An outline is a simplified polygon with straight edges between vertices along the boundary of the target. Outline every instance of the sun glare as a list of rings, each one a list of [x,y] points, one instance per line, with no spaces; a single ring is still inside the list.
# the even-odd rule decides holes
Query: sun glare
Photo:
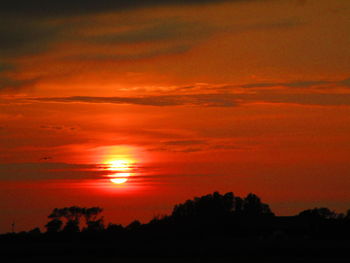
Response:
[[[123,184],[127,182],[132,173],[130,173],[132,170],[132,166],[133,162],[131,160],[127,159],[119,159],[117,160],[113,160],[106,162],[107,167],[106,169],[110,171],[114,171],[115,173],[108,176],[110,181],[115,184]]]
[[[127,182],[128,179],[126,178],[113,178],[109,180],[111,181],[111,182],[115,184],[122,184],[126,182]]]
[[[109,167],[106,169],[113,171],[127,171],[131,170],[131,161],[129,160],[113,160],[107,163]]]

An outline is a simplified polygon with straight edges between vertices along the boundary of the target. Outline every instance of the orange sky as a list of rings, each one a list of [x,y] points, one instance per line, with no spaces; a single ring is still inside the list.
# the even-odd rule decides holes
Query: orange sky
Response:
[[[268,202],[276,214],[294,214],[302,209],[323,205],[341,211],[350,208],[350,121],[350,2],[342,0],[266,0],[190,1],[186,4],[174,0],[160,1],[84,1],[52,1],[43,6],[36,0],[30,4],[11,1],[0,11],[0,67],[0,232],[9,231],[12,220],[16,221],[18,230],[44,225],[46,218],[52,208],[73,205],[104,207],[107,221],[125,224],[136,218],[146,221],[156,215],[170,212],[173,205],[191,197],[215,191],[231,191],[241,195],[254,192]],[[129,161],[130,171],[127,182],[116,185],[109,180],[114,171],[106,168],[112,161]]]

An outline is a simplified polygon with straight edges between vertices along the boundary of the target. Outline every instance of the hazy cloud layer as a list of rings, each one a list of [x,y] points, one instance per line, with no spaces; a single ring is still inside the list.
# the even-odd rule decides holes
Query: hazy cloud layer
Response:
[[[0,13],[0,80],[0,90],[1,94],[20,92],[26,88],[47,87],[48,82],[53,85],[59,78],[55,74],[69,75],[69,73],[61,73],[61,68],[69,72],[80,71],[81,65],[92,70],[111,62],[121,62],[132,63],[172,55],[182,55],[201,45],[212,38],[216,34],[238,34],[251,31],[282,29],[298,26],[302,24],[296,17],[266,19],[234,24],[220,24],[190,16],[186,17],[177,13],[163,17],[144,16],[140,18],[133,16],[129,19],[121,19],[119,11],[158,6],[167,6],[215,4],[222,2],[247,2],[260,0],[220,0],[214,1],[206,0],[202,1],[198,0],[173,0],[163,1],[159,0],[141,1],[132,0],[106,1],[44,1],[40,0],[26,1],[2,1]],[[205,104],[209,106],[233,106],[232,101],[207,101],[202,95],[201,98],[186,98],[193,101],[186,104]],[[49,63],[50,67],[57,66],[58,70],[54,72],[41,68],[41,63]],[[104,13],[112,14],[107,20],[101,16],[93,16],[94,13]],[[142,101],[132,101],[127,103],[142,104]],[[129,48],[133,45],[140,45],[134,49]],[[146,105],[155,103],[144,101]],[[173,100],[173,104],[178,104],[177,100]],[[78,78],[79,74],[71,73]],[[76,45],[84,47],[76,49]],[[33,61],[29,67],[29,61]],[[168,98],[166,104],[170,103]]]
[[[137,52],[129,54],[107,54],[83,55],[72,57],[67,58],[67,59],[72,60],[101,62],[104,61],[112,61],[116,62],[140,60],[144,59],[148,59],[164,55],[173,54],[179,54],[184,53],[190,50],[192,46],[188,45],[189,46],[183,45],[179,45],[177,46],[173,46],[171,47],[152,50],[141,52]]]
[[[81,96],[67,97],[45,98],[35,98],[29,99],[33,101],[50,102],[70,103],[74,102],[87,103],[101,103],[124,104],[146,105],[151,106],[172,106],[187,105],[208,106],[225,107],[236,106],[237,104],[235,100],[232,96],[228,96],[224,94],[199,94],[197,95],[179,95],[159,96],[137,97],[87,97]]]
[[[109,43],[118,44],[129,43],[152,42],[166,40],[183,39],[181,38],[191,39],[195,39],[199,37],[206,36],[210,33],[210,26],[206,24],[184,21],[178,19],[172,18],[154,22],[144,25],[140,25],[137,27],[126,31],[110,33],[107,33],[95,36],[90,36],[87,40],[97,43]]]
[[[182,146],[191,145],[206,144],[207,142],[203,140],[174,140],[170,141],[165,141],[161,143],[165,145],[176,146]]]
[[[164,141],[160,143],[157,147],[149,148],[148,151],[155,152],[160,152],[183,153],[189,153],[207,151],[212,151],[212,150],[216,151],[249,150],[253,148],[250,146],[243,146],[236,143],[232,142],[232,140],[225,141],[205,140],[197,140],[191,139],[193,140],[187,139],[189,140],[180,140]]]
[[[0,61],[0,73],[13,70],[15,68],[12,64],[8,63],[1,63]]]
[[[96,178],[101,175],[101,171],[93,171],[92,169],[96,168],[95,165],[72,164],[58,163],[49,163],[41,162],[39,163],[18,163],[0,164],[0,181],[30,181],[60,179],[87,179]]]
[[[260,82],[250,83],[238,85],[229,85],[221,87],[216,87],[219,89],[242,88],[252,89],[259,88],[272,88],[276,87],[297,88],[311,88],[336,86],[341,87],[350,87],[350,78],[346,78],[346,79],[336,81],[334,80],[299,80],[287,82]]]
[[[36,83],[39,79],[40,78],[28,79],[20,80],[4,76],[3,78],[0,74],[0,92],[5,91],[10,92],[14,90],[16,91],[19,90],[26,88],[31,87],[36,84]]]
[[[44,157],[37,163],[16,163],[0,164],[0,181],[35,181],[62,180],[80,180],[99,179],[103,179],[107,178],[109,174],[114,174],[117,172],[107,170],[105,165],[99,164],[82,164],[60,163],[46,162],[52,159],[48,157]],[[134,167],[135,173],[136,171],[142,175],[141,167]]]
[[[31,101],[65,103],[100,103],[123,104],[143,105],[152,106],[172,106],[189,105],[198,106],[221,107],[232,107],[242,105],[240,104],[265,102],[270,103],[285,103],[307,105],[322,105],[327,106],[350,105],[350,93],[338,94],[328,94],[316,93],[310,94],[301,93],[285,94],[270,92],[271,93],[263,92],[265,93],[247,94],[206,94],[184,95],[155,96],[135,97],[87,97],[82,96],[64,97],[38,98],[31,98],[27,100]]]
[[[18,182],[20,181],[25,182],[38,181],[36,182],[44,181],[48,182],[52,180],[66,181],[70,181],[70,182],[78,180],[80,183],[84,180],[98,180],[109,179],[111,175],[115,174],[115,171],[106,170],[104,165],[98,164],[80,164],[54,163],[42,161],[39,163],[18,163],[0,164],[0,182]],[[133,166],[133,172],[130,179],[136,181],[142,179],[143,183],[146,180],[155,181],[161,179],[162,181],[167,178],[172,178],[194,176],[214,176],[210,174],[165,174],[155,167],[143,167]],[[149,173],[151,170],[155,172],[151,176]]]
[[[11,59],[18,56],[38,54],[48,51],[63,43],[103,45],[114,45],[140,43],[156,43],[166,41],[178,41],[169,47],[158,50],[154,48],[144,52],[139,51],[134,54],[103,54],[103,48],[96,54],[85,51],[69,57],[77,59],[108,59],[115,60],[142,59],[146,57],[152,57],[157,55],[185,52],[200,41],[216,33],[223,32],[234,34],[250,31],[294,27],[302,24],[298,19],[294,18],[279,19],[267,22],[263,21],[246,25],[239,24],[231,26],[221,25],[214,26],[205,21],[198,22],[194,17],[188,21],[180,17],[168,17],[161,19],[151,19],[139,22],[127,30],[119,30],[128,23],[111,21],[106,25],[106,21],[102,22],[97,18],[91,18],[81,17],[82,14],[101,12],[113,12],[131,8],[148,7],[163,5],[192,5],[213,4],[221,2],[247,2],[260,0],[222,0],[212,1],[208,0],[170,1],[155,0],[147,1],[73,1],[45,1],[36,0],[32,1],[3,1],[0,12],[0,58]],[[89,35],[82,32],[89,28],[99,29],[99,33]],[[55,15],[62,16],[68,15],[73,17],[55,19]],[[114,27],[114,31],[103,31],[109,27]]]
[[[52,42],[59,41],[60,33],[68,28],[65,22],[58,22],[46,20],[34,19],[23,19],[9,16],[0,17],[0,35],[1,39],[0,44],[0,57],[10,57],[20,55],[38,53],[47,50]]]

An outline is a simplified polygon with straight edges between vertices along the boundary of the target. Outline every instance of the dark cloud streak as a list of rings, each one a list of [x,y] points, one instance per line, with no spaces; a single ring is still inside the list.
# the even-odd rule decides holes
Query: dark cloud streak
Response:
[[[0,35],[1,39],[0,44],[0,57],[11,57],[26,54],[35,54],[47,50],[53,42],[60,40],[60,34],[68,27],[66,23],[55,23],[47,21],[39,21],[27,19],[18,19],[14,17],[4,16],[6,17],[0,17]]]
[[[100,61],[98,62],[107,61],[112,61],[116,62],[129,61],[140,60],[154,58],[159,56],[177,54],[185,53],[191,49],[191,45],[177,45],[179,46],[174,46],[166,48],[151,50],[143,52],[138,53],[126,54],[103,54],[87,55],[83,55],[71,57],[68,57],[67,60],[91,61],[95,61],[93,62]]]
[[[15,69],[14,65],[13,65],[9,63],[1,63],[0,61],[0,73],[14,70]]]
[[[73,0],[75,1],[67,0],[54,1],[40,0],[2,0],[1,5],[0,14],[7,14],[23,16],[65,16],[78,15],[91,14],[103,12],[107,12],[128,10],[142,8],[162,6],[192,5],[215,4],[223,2],[233,2],[256,1],[258,0],[140,0],[102,0],[98,1],[94,0]]]
[[[89,41],[106,44],[104,43],[118,44],[129,43],[152,42],[166,40],[180,39],[185,37],[195,39],[199,37],[206,36],[212,32],[211,27],[207,24],[182,21],[178,19],[168,19],[164,20],[158,21],[149,25],[141,25],[133,30],[126,31],[122,32],[117,32],[109,34],[105,34],[98,36],[93,37],[91,36],[87,39]]]
[[[32,87],[36,84],[39,79],[40,78],[26,79],[20,80],[4,76],[5,77],[1,77],[0,75],[0,93],[5,91],[8,92],[8,91],[12,92],[16,92],[22,90],[26,88]]]
[[[237,103],[233,100],[232,96],[224,96],[221,94],[199,94],[195,95],[178,95],[158,96],[136,97],[92,97],[84,96],[62,97],[34,98],[28,100],[35,101],[47,102],[70,103],[74,102],[87,103],[100,103],[123,104],[145,105],[150,106],[168,106],[191,105],[203,106],[224,107],[228,107],[237,106]]]
[[[263,92],[265,93],[247,94],[205,94],[183,95],[154,96],[136,97],[92,97],[84,96],[62,97],[30,98],[25,100],[29,101],[63,103],[99,103],[122,104],[140,105],[149,106],[157,106],[161,107],[168,106],[179,106],[183,105],[190,106],[221,107],[234,107],[243,104],[264,102],[262,103],[282,103],[306,105],[335,106],[345,105],[350,107],[350,93],[303,93],[287,94],[275,92]]]
[[[43,181],[48,182],[52,180],[72,181],[77,180],[80,182],[84,182],[81,180],[105,180],[111,177],[107,176],[110,175],[115,174],[115,171],[109,171],[99,164],[74,164],[60,163],[41,162],[37,163],[18,163],[0,164],[0,182],[39,182]],[[154,173],[153,175],[149,175],[149,170],[155,170],[157,167],[134,167],[133,175],[130,178],[130,180],[146,179],[153,180],[168,178],[195,176],[197,175],[189,175],[185,174],[179,175]],[[147,174],[144,174],[146,170]]]
[[[295,88],[312,87],[318,85],[322,85],[331,84],[335,82],[327,81],[295,81],[293,82],[267,82],[255,83],[240,85],[240,87],[245,88],[261,88],[276,87],[281,86]]]

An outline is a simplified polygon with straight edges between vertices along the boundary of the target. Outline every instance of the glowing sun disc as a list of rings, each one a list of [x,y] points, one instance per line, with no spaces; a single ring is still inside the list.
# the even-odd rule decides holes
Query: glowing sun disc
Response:
[[[133,163],[133,161],[129,159],[113,159],[115,160],[110,160],[106,162],[105,162],[107,166],[106,170],[117,172],[110,175],[108,175],[110,181],[115,184],[122,184],[128,181],[128,177],[131,176],[132,167],[131,166]]]
[[[115,184],[121,184],[125,183],[128,179],[128,177],[132,174],[128,173],[118,173],[108,176],[110,177],[110,181]]]
[[[127,182],[128,179],[126,178],[111,178],[110,181],[115,184],[122,184],[126,182]]]
[[[126,171],[131,170],[131,166],[130,168],[131,162],[128,160],[113,160],[108,162],[109,167],[106,169],[113,171]]]

